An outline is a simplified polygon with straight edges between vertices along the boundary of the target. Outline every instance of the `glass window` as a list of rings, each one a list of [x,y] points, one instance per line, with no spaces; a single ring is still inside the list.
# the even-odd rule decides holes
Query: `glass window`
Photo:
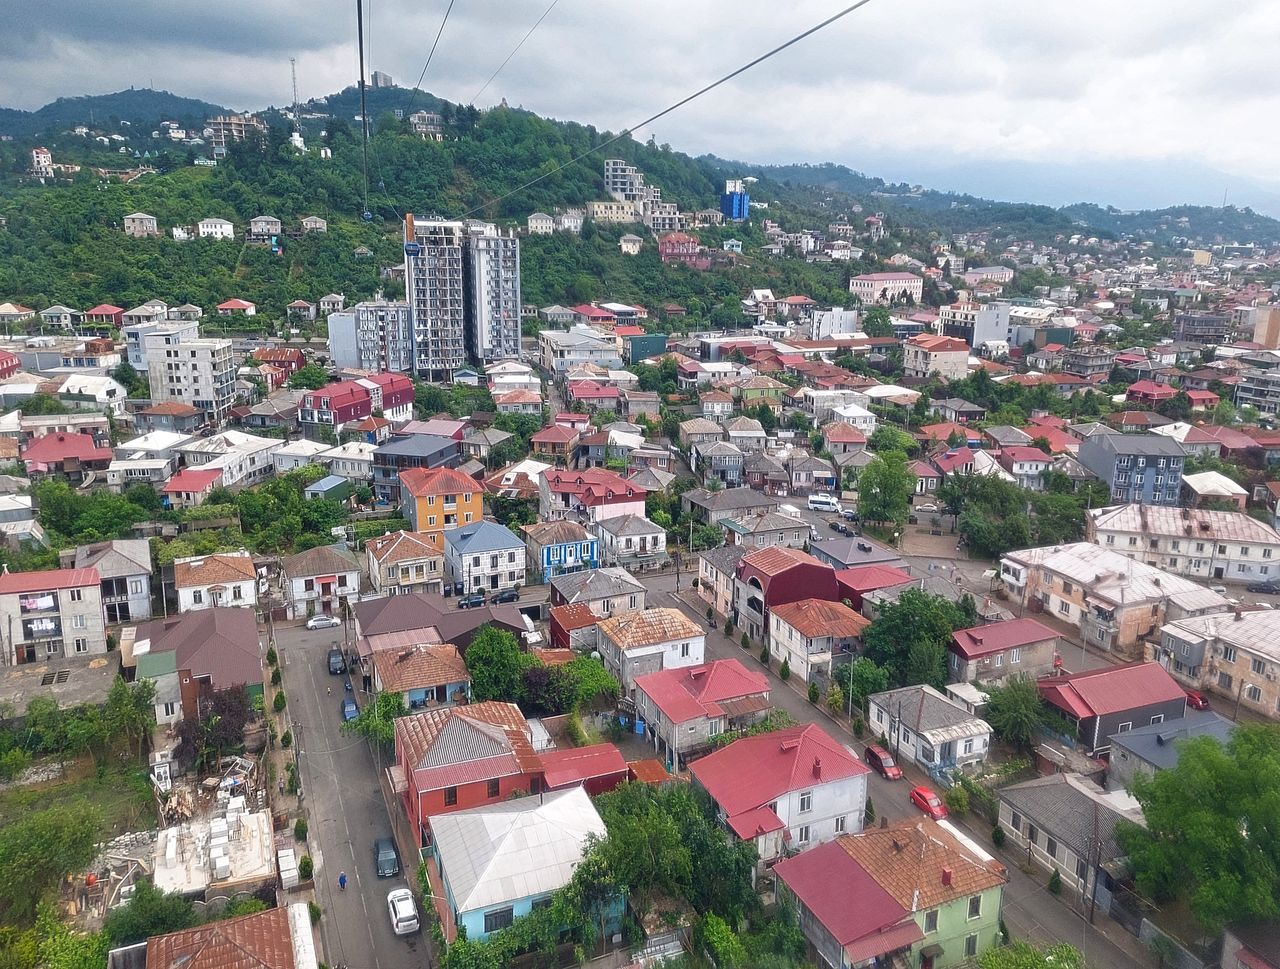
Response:
[[[493,779],[489,779],[487,783],[487,796],[490,798],[495,798],[499,796],[500,790],[500,780],[495,778]]]
[[[513,925],[513,907],[507,907],[484,913],[484,931],[488,933],[495,932]]]
[[[444,796],[444,802],[446,806],[452,806],[457,804],[458,796],[457,787],[449,787],[445,789]]]
[[[799,809],[800,813],[806,813],[812,810],[812,802],[813,796],[811,791],[807,791],[800,794],[799,805]]]
[[[938,912],[936,908],[925,912],[924,927],[925,933],[931,933],[937,931],[938,923]]]
[[[978,935],[974,934],[966,937],[965,942],[965,955],[971,957],[977,955],[978,939]]]
[[[982,895],[974,895],[969,898],[968,905],[968,918],[972,919],[980,917],[982,912]]]

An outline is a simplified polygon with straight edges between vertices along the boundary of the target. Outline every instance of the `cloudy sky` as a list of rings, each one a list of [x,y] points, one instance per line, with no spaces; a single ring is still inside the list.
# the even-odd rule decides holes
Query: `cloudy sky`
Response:
[[[1002,197],[1061,203],[1084,199],[1129,206],[1187,201],[1279,207],[1280,73],[1275,68],[1280,34],[1277,0],[1238,0],[1230,4],[1129,0],[1075,0],[1067,5],[1008,0],[872,0],[867,6],[658,123],[651,133],[680,150],[765,162],[831,160],[877,175]],[[6,53],[0,60],[0,104],[31,109],[56,97],[150,85],[244,109],[289,100],[289,56],[296,56],[302,97],[328,94],[352,82],[356,73],[354,0],[35,0],[0,0],[9,8]],[[843,7],[844,0],[648,0],[640,3],[561,0],[477,104],[504,99],[539,113],[615,130],[631,125]],[[551,0],[457,0],[423,87],[451,100],[469,102]],[[417,79],[448,0],[369,0],[371,64],[407,87]]]

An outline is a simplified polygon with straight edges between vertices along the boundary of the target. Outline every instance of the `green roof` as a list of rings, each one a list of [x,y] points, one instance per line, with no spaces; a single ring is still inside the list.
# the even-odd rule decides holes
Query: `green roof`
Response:
[[[148,652],[137,657],[136,677],[156,678],[163,675],[176,672],[176,652],[171,650],[156,652]]]

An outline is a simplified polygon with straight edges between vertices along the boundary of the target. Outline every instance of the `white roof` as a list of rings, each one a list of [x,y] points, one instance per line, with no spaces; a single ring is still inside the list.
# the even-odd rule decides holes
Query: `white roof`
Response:
[[[1226,497],[1247,496],[1247,490],[1228,477],[1216,471],[1206,471],[1198,473],[1184,475],[1182,479],[1183,484],[1201,496],[1218,497]]]
[[[1162,626],[1161,633],[1172,633],[1193,641],[1205,639],[1217,639],[1223,643],[1280,661],[1280,610],[1258,610],[1238,613],[1230,612],[1180,620]]]
[[[317,454],[318,460],[327,460],[342,459],[346,460],[363,459],[372,460],[372,454],[379,445],[366,441],[350,441],[322,451]]]
[[[1272,527],[1242,512],[1235,512],[1131,504],[1090,510],[1096,531],[1136,533],[1162,537],[1253,543],[1259,545],[1280,545],[1280,534]]]
[[[1227,605],[1226,599],[1192,581],[1127,557],[1121,553],[1086,542],[1047,546],[1008,553],[1004,559],[1017,564],[1040,567],[1068,578],[1085,589],[1086,597],[1117,604],[1162,600],[1188,593],[1205,594],[1215,597],[1224,609]]]
[[[147,451],[161,451],[170,450],[190,439],[191,435],[169,431],[157,430],[132,439],[118,446],[118,451],[124,452]]]
[[[870,411],[854,403],[850,403],[833,408],[833,412],[843,418],[874,418],[875,415]]]
[[[888,384],[880,384],[861,389],[867,396],[874,399],[902,396],[915,398],[920,396],[919,392],[898,385]]]
[[[444,877],[459,913],[552,893],[567,884],[585,851],[589,836],[605,837],[605,825],[581,785],[570,790],[532,796],[433,817],[432,828]]]
[[[320,442],[305,440],[296,440],[288,443],[278,449],[275,453],[279,455],[305,457],[309,457],[317,455],[328,450],[330,446]]]
[[[126,395],[124,387],[111,377],[88,374],[72,374],[67,377],[57,393],[63,394],[86,395],[97,397],[101,395],[106,395],[108,391],[116,391],[115,396],[123,400]]]
[[[247,452],[267,448],[278,448],[284,445],[279,439],[262,437],[234,430],[228,430],[207,438],[197,438],[181,446],[180,450],[191,453],[201,453],[224,454],[235,452]]]

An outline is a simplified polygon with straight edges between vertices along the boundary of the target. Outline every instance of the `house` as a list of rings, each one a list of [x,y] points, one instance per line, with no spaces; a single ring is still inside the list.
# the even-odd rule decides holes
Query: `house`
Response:
[[[1128,433],[1124,434],[1096,434],[1081,443],[1076,459],[1110,487],[1113,500],[1118,503],[1135,502],[1143,504],[1176,506],[1180,498],[1180,489],[1185,452],[1178,442],[1165,435],[1150,433]]]
[[[371,416],[373,408],[373,398],[369,388],[359,381],[345,380],[328,384],[319,390],[307,390],[302,396],[299,409],[299,421],[305,434],[320,435],[324,431],[339,435],[345,425]]]
[[[868,726],[872,733],[886,736],[891,752],[900,759],[915,763],[929,773],[960,768],[985,761],[992,732],[989,725],[927,684],[922,684],[879,693],[868,698]]]
[[[691,464],[697,473],[707,482],[719,482],[730,487],[737,486],[741,483],[743,475],[744,452],[734,445],[720,440],[696,444],[691,448]]]
[[[1004,448],[998,457],[999,465],[1013,476],[1018,486],[1028,490],[1039,491],[1044,489],[1043,476],[1049,469],[1053,461],[1052,457],[1036,447],[1013,446]]]
[[[631,779],[629,766],[616,746],[611,743],[605,742],[581,747],[568,747],[540,752],[540,758],[543,770],[541,787],[548,792],[557,792],[578,788],[593,796],[608,792]],[[538,650],[539,655],[549,664],[548,654],[555,654],[557,650]],[[573,658],[571,653],[566,662]]]
[[[1089,899],[1104,912],[1109,909],[1112,894],[1120,885],[1109,873],[1125,854],[1114,833],[1118,821],[1145,824],[1138,802],[1124,792],[1106,793],[1098,784],[1076,773],[1056,773],[999,789],[998,825],[1004,830],[1009,845],[1043,872],[1057,871],[1064,887],[1081,900]]]
[[[513,604],[489,604],[468,609],[458,609],[452,601],[436,593],[410,592],[376,599],[368,598],[354,606],[357,651],[365,664],[364,675],[372,675],[366,664],[372,653],[384,649],[394,649],[422,643],[452,643],[465,656],[472,639],[479,630],[488,625],[504,630],[521,638],[527,631],[524,618]]]
[[[0,621],[6,631],[3,662],[9,666],[73,659],[87,659],[107,653],[104,611],[101,596],[101,577],[94,567],[25,572],[1,572],[0,577]]]
[[[212,490],[222,485],[222,472],[219,468],[205,469],[194,469],[184,468],[170,478],[160,489],[162,500],[166,508],[189,508],[201,505]]]
[[[725,529],[727,538],[732,544],[743,546],[746,550],[783,545],[795,548],[805,548],[812,538],[813,526],[799,518],[775,512],[749,514],[737,519],[723,519],[719,524]]]
[[[680,769],[691,759],[704,753],[715,735],[744,729],[762,718],[771,708],[768,679],[763,673],[747,669],[736,658],[712,661],[699,666],[668,669],[637,676],[635,686],[636,713],[645,723],[645,736],[652,739],[655,751],[674,769]]]
[[[302,902],[291,903],[228,919],[217,919],[189,928],[154,936],[135,945],[112,950],[104,963],[111,969],[164,969],[181,966],[191,969],[248,969],[317,969],[316,946],[306,904]],[[271,857],[269,845],[266,854]]]
[[[772,625],[769,618],[770,610],[780,605],[813,598],[835,601],[837,594],[835,570],[803,551],[786,547],[773,547],[751,551],[738,562],[734,584],[733,617],[736,625],[754,640],[761,641],[767,639]]]
[[[865,597],[874,592],[884,589],[895,589],[914,582],[912,576],[905,570],[889,565],[871,564],[837,571],[838,597],[841,601],[848,600],[854,610],[861,612]]]
[[[160,235],[156,217],[143,213],[133,213],[123,217],[123,227],[126,235],[135,238],[146,238]]]
[[[393,505],[402,503],[405,497],[402,492],[400,476],[402,472],[414,469],[432,469],[456,466],[461,460],[461,433],[457,438],[425,433],[405,433],[402,426],[401,433],[372,451],[372,469],[375,495],[378,501]],[[427,530],[422,526],[417,526],[419,530]]]
[[[816,492],[833,492],[838,489],[839,477],[832,462],[824,458],[813,455],[801,448],[793,448],[785,462],[785,467],[789,477],[790,489],[793,494],[806,494]]]
[[[109,447],[99,447],[91,435],[75,433],[57,433],[42,436],[29,442],[20,452],[20,457],[29,477],[59,477],[74,485],[80,485],[107,471],[115,455]]]
[[[575,869],[595,841],[605,838],[605,825],[584,788],[578,787],[457,811],[432,820],[431,862],[439,873],[442,896],[436,907],[443,910],[445,939],[464,933],[467,940],[481,941],[551,901],[552,896],[570,882]],[[618,924],[623,906],[620,899],[610,903],[606,930],[612,933]]]
[[[682,509],[707,524],[716,524],[727,518],[736,518],[751,512],[775,511],[780,503],[774,498],[763,495],[750,488],[737,487],[719,489],[714,491],[698,488],[681,495]]]
[[[695,666],[703,663],[705,637],[702,627],[674,608],[649,608],[613,614],[599,622],[599,651],[605,667],[617,677],[627,695],[633,693],[636,677],[665,669]]]
[[[469,593],[481,591],[489,592],[521,588],[526,582],[527,552],[524,542],[506,527],[495,522],[483,520],[448,530],[443,533],[445,560],[445,578]]]
[[[600,561],[609,566],[620,567],[632,572],[661,567],[668,561],[666,546],[666,530],[642,515],[628,514],[598,521],[593,527],[599,540]]]
[[[280,439],[257,436],[234,430],[228,430],[208,437],[199,437],[177,446],[176,450],[182,454],[187,466],[180,474],[192,469],[216,470],[220,472],[222,486],[230,488],[236,486],[245,487],[260,483],[274,473],[273,454],[285,443]]]
[[[945,421],[950,421],[962,424],[982,420],[986,414],[986,409],[978,405],[959,398],[947,398],[947,399],[932,401],[933,411]]]
[[[176,558],[173,567],[173,587],[178,603],[178,612],[182,613],[224,606],[255,606],[257,602],[257,573],[248,551]]]
[[[62,569],[96,569],[100,578],[100,594],[105,624],[109,626],[150,618],[152,605],[151,592],[152,559],[149,542],[144,539],[121,539],[80,546],[60,553],[59,559]]]
[[[282,474],[292,470],[322,463],[317,456],[323,452],[329,450],[329,446],[320,442],[301,439],[282,444],[271,456],[276,472]]]
[[[1184,475],[1182,479],[1183,499],[1189,507],[1196,508],[1211,502],[1216,506],[1228,505],[1244,513],[1249,492],[1226,475],[1216,471],[1206,471],[1199,473]]]
[[[1186,696],[1184,690],[1157,662],[1136,662],[1129,664],[1042,678],[1037,681],[1042,700],[1075,726],[1079,743],[1089,756],[1095,757],[1110,751],[1110,736],[1141,726],[1180,719],[1186,711]]]
[[[597,617],[606,618],[616,613],[643,610],[646,605],[646,587],[623,568],[605,567],[591,570],[560,574],[552,578],[549,601],[552,606],[580,605],[586,607]]]
[[[426,846],[433,844],[433,820],[438,816],[465,809],[507,800],[513,793],[534,791],[542,770],[531,740],[529,726],[516,704],[488,701],[463,706],[439,707],[397,718],[394,723],[395,764],[391,768],[393,790],[402,798],[415,843]]]
[[[1151,779],[1158,771],[1174,769],[1177,765],[1183,742],[1196,737],[1205,736],[1212,737],[1225,747],[1230,740],[1235,726],[1233,722],[1209,710],[1188,709],[1183,717],[1174,721],[1151,724],[1111,736],[1111,750],[1108,760],[1107,783],[1110,790],[1132,790],[1135,779]]]
[[[355,482],[368,483],[372,477],[373,455],[379,445],[368,441],[346,441],[348,442],[318,452],[315,457],[315,462],[326,466],[332,475],[340,476]]]
[[[848,421],[841,420],[831,422],[824,425],[821,430],[824,449],[835,456],[857,452],[865,449],[867,442],[867,436],[863,431]]]
[[[793,675],[798,677],[801,683],[828,683],[835,657],[841,654],[852,654],[859,644],[861,634],[871,622],[841,602],[818,599],[802,599],[773,606],[771,610],[768,639],[770,656],[780,664],[785,662]]]
[[[644,515],[647,493],[644,488],[603,467],[577,471],[557,470],[544,473],[539,484],[540,515],[543,519],[564,518],[572,515],[585,522],[596,522],[629,514]]]
[[[880,272],[855,276],[850,279],[849,292],[864,305],[905,303],[909,305],[918,304],[923,301],[923,277],[914,274],[902,272]]]
[[[471,695],[471,677],[457,647],[451,644],[413,644],[398,648],[391,648],[374,651],[370,658],[373,673],[372,684],[376,693],[393,693],[400,696],[406,709],[413,711],[421,709],[453,706],[468,703]]]
[[[619,248],[624,255],[637,255],[642,249],[644,240],[640,237],[630,233],[627,233],[620,237],[618,244]]]
[[[413,531],[433,536],[438,548],[443,548],[441,535],[448,529],[479,522],[483,519],[483,489],[476,480],[454,468],[446,467],[418,467],[402,471],[399,475],[402,510]]]
[[[1095,544],[1174,574],[1205,580],[1247,583],[1280,576],[1280,531],[1242,512],[1166,507],[1128,504],[1091,510],[1086,513],[1086,536]]]
[[[1224,597],[1201,585],[1098,545],[1085,542],[1011,552],[1001,559],[1000,579],[1021,610],[1042,611],[1079,628],[1080,636],[1101,649],[1134,659],[1142,655],[1142,638],[1151,635],[1163,622],[1226,611],[1228,604]]]
[[[527,232],[531,235],[551,235],[555,230],[555,220],[552,216],[539,212],[531,213],[527,218]]]
[[[1058,633],[1029,616],[954,631],[949,647],[948,671],[951,682],[997,684],[1011,676],[1039,677],[1052,673],[1060,665]]]
[[[237,315],[248,316],[256,316],[256,304],[239,298],[232,298],[216,305],[218,315],[227,316]]]
[[[313,216],[305,216],[300,221],[300,228],[303,233],[327,233],[327,221],[321,217]]]
[[[1126,392],[1125,399],[1131,402],[1150,407],[1172,400],[1179,393],[1178,389],[1167,383],[1158,383],[1149,379],[1144,379],[1129,385]]]
[[[196,226],[199,238],[209,238],[217,240],[234,239],[234,226],[232,222],[224,219],[211,217],[199,220]]]
[[[909,572],[909,568],[897,552],[867,537],[844,537],[816,538],[810,545],[809,552],[818,562],[839,570],[843,570],[872,565],[885,565],[903,569]]]
[[[740,545],[728,545],[698,553],[699,563],[697,593],[713,610],[716,615],[726,616],[732,613],[737,565],[750,549]]]
[[[734,409],[734,398],[726,392],[714,390],[700,395],[699,400],[702,418],[718,423],[723,421],[732,416]]]
[[[250,219],[248,232],[250,240],[262,242],[270,241],[271,237],[281,235],[283,230],[281,221],[277,218],[263,215],[254,217]]]
[[[214,607],[153,620],[136,627],[129,627],[122,633],[122,650],[133,657],[136,678],[153,681],[156,689],[155,710],[158,725],[170,725],[180,720],[200,719],[200,703],[219,690],[241,687],[251,701],[264,694],[262,646],[253,609]]]
[[[1156,658],[1179,682],[1198,690],[1212,690],[1230,702],[1267,718],[1280,718],[1280,688],[1276,686],[1280,668],[1280,615],[1271,610],[1240,611],[1178,620],[1162,626]]]
[[[515,389],[495,394],[494,400],[498,413],[540,415],[543,408],[543,401],[539,392],[524,389]]]
[[[301,350],[295,347],[276,347],[261,347],[254,349],[251,355],[253,359],[265,364],[270,364],[284,370],[288,376],[295,373],[307,364],[307,359]],[[313,304],[303,304],[311,308]]]
[[[702,444],[719,443],[723,437],[723,430],[718,422],[701,417],[697,417],[680,423],[678,431],[679,444],[687,448],[692,448]]]
[[[524,533],[531,573],[541,576],[541,582],[548,583],[554,575],[598,568],[601,562],[600,541],[582,525],[570,520],[556,520],[520,526]]]
[[[863,829],[869,770],[850,750],[814,723],[742,738],[690,764],[689,770],[694,784],[710,795],[717,818],[739,839],[755,844],[762,867],[769,865],[790,852],[826,842]]]
[[[443,553],[434,539],[440,534],[400,530],[393,533],[368,539],[365,546],[368,573],[374,592],[383,595],[400,595],[415,592],[441,592],[443,587]]]
[[[904,344],[903,368],[906,376],[925,380],[935,374],[947,381],[964,379],[968,371],[969,346],[962,340],[949,337],[921,334],[908,339]]]
[[[767,442],[767,437],[760,422],[751,417],[741,416],[731,417],[723,422],[724,433],[727,442],[745,452],[764,450]]]
[[[543,428],[530,437],[530,444],[532,453],[545,456],[568,465],[574,463],[581,436],[579,430],[556,423]]]
[[[281,562],[281,582],[290,618],[295,619],[319,615],[337,616],[344,619],[351,605],[359,599],[362,573],[359,561],[344,545],[332,546],[318,546],[284,558]]]

